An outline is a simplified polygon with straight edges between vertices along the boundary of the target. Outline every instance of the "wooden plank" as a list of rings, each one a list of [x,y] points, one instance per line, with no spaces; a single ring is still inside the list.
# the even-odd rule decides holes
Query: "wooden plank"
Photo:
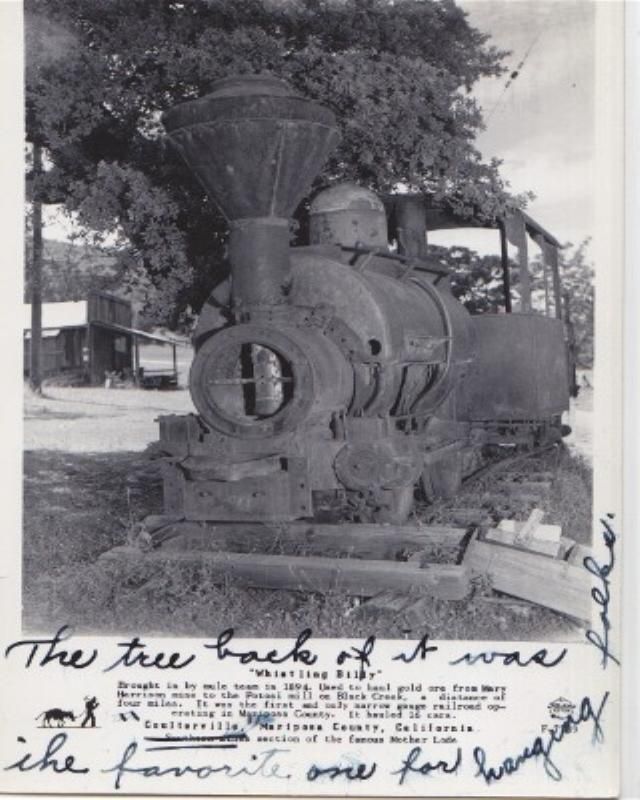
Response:
[[[242,552],[266,551],[291,549],[311,554],[339,554],[376,559],[393,558],[402,551],[446,546],[454,548],[459,547],[467,532],[464,528],[445,526],[423,526],[346,523],[333,525],[297,522],[279,524],[174,522],[169,518],[170,524],[163,526],[160,536],[166,540],[161,547],[180,550],[186,549],[207,550],[236,550]],[[152,517],[152,529],[160,529],[160,517]]]
[[[458,526],[480,525],[491,524],[492,519],[487,509],[481,508],[447,508],[446,513],[447,517],[453,525]]]
[[[577,543],[571,548],[567,559],[568,563],[578,566],[583,567],[584,559],[594,554],[591,548],[585,545]]]
[[[557,555],[558,559],[565,560],[570,560],[566,557],[571,551],[574,547],[576,543],[573,539],[564,536],[560,536],[560,545],[559,550]]]
[[[375,616],[382,613],[392,614],[399,614],[404,608],[413,603],[414,599],[408,594],[395,591],[384,591],[375,595],[359,606],[354,613],[358,616],[366,616],[370,615]]]
[[[562,526],[553,524],[540,524],[536,529],[534,538],[545,541],[560,541],[562,534]],[[503,519],[499,522],[498,527],[501,530],[517,534],[525,523],[521,521]]]
[[[508,480],[504,480],[497,484],[496,489],[500,491],[513,492],[523,492],[531,494],[536,493],[543,495],[547,494],[551,488],[551,483],[547,481],[538,481],[528,480],[524,481]]]
[[[432,602],[429,598],[422,597],[414,599],[404,607],[401,613],[402,623],[410,629],[423,628],[426,615]]]
[[[532,494],[527,492],[514,491],[499,493],[493,491],[482,494],[482,503],[490,503],[497,507],[506,507],[515,502],[522,504],[528,503],[534,505],[540,503],[540,495],[536,493]]]
[[[99,560],[123,563],[195,563],[207,566],[211,580],[223,582],[229,580],[243,587],[310,591],[324,593],[332,591],[367,597],[386,590],[407,592],[422,591],[446,600],[460,600],[468,594],[470,587],[467,567],[452,565],[433,565],[423,568],[416,568],[405,563],[375,560],[337,559],[315,556],[298,557],[294,556],[202,551],[172,551],[162,548],[145,553],[133,547],[119,547],[103,553]]]
[[[518,540],[519,534],[526,522],[512,520],[501,520],[497,528],[492,528],[487,531],[486,540],[505,544],[523,547],[531,551],[553,556],[558,556],[562,548],[562,528],[558,525],[552,525],[538,524],[531,539],[524,543]]]
[[[585,569],[556,559],[480,540],[474,538],[467,548],[463,562],[473,572],[489,576],[494,589],[530,601],[584,621],[589,621],[591,612],[591,576]]]
[[[516,533],[515,544],[520,546],[527,547],[533,538],[536,530],[544,517],[545,512],[542,509],[534,508],[525,522]]]
[[[519,544],[517,540],[517,536],[516,532],[507,530],[499,527],[490,529],[486,532],[486,541],[513,546],[520,547],[529,551],[556,557],[560,549],[560,541],[548,540],[533,538],[525,544]]]

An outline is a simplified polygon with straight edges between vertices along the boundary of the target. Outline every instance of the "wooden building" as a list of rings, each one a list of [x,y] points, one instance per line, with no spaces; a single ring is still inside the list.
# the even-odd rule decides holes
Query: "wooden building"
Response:
[[[131,304],[125,300],[103,292],[91,292],[86,300],[42,304],[42,373],[44,378],[59,376],[95,385],[103,384],[108,377],[116,375],[144,386],[177,386],[176,342],[132,328],[133,314]],[[141,362],[140,345],[146,342],[160,343],[171,348],[173,367],[168,369],[146,369]],[[31,305],[24,304],[24,375],[29,375],[31,339]]]

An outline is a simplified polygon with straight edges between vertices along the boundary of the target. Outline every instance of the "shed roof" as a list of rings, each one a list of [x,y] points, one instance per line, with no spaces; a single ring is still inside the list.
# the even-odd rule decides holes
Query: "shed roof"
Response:
[[[44,303],[42,305],[42,322],[43,336],[54,336],[58,334],[61,328],[82,327],[88,324],[88,302],[85,300]],[[140,338],[165,344],[182,345],[180,341],[119,324],[100,321],[95,321],[93,324],[112,330],[132,334]],[[31,324],[31,304],[23,304],[23,327],[26,338],[30,338]]]

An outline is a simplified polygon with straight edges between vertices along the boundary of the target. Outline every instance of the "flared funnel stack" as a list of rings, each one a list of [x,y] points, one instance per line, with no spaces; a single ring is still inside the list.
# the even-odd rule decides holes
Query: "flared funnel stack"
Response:
[[[273,304],[284,301],[288,277],[288,221],[339,138],[333,112],[298,95],[284,81],[268,76],[244,76],[218,81],[209,95],[173,108],[163,115],[163,121],[172,142],[230,222],[231,234],[230,251],[235,305]]]

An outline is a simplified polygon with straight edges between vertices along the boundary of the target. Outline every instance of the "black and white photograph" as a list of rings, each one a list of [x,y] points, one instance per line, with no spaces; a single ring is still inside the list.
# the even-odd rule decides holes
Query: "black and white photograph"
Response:
[[[623,3],[567,0],[25,0],[14,3],[18,63],[20,219],[11,313],[21,341],[6,370],[20,395],[11,499],[20,518],[7,543],[15,613],[3,651],[18,695],[31,685],[30,727],[1,732],[11,744],[10,791],[40,791],[36,770],[65,774],[51,792],[473,795],[575,797],[617,792],[622,453],[621,447],[623,224]],[[50,669],[58,695],[35,685]],[[100,756],[95,741],[100,729],[109,743]],[[253,741],[272,745],[249,756]],[[207,671],[206,658],[226,662]]]
[[[223,619],[249,636],[286,635],[303,626],[327,637],[373,630],[393,638],[426,629],[436,638],[562,638],[590,617],[590,576],[581,566],[591,542],[591,443],[594,294],[593,287],[594,3],[414,2],[117,2],[41,0],[25,3],[28,214],[25,233],[24,332],[25,415],[24,624],[36,630],[62,615],[87,631],[207,634]]]

